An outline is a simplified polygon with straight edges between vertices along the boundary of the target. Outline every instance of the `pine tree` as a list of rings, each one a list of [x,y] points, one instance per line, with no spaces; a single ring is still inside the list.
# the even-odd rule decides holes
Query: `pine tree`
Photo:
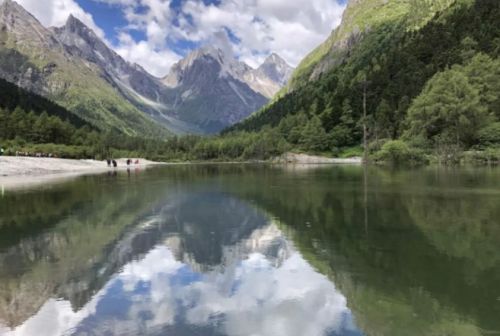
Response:
[[[303,130],[301,136],[300,142],[304,149],[310,151],[322,151],[328,149],[328,137],[324,129],[318,116],[313,116],[306,125]]]

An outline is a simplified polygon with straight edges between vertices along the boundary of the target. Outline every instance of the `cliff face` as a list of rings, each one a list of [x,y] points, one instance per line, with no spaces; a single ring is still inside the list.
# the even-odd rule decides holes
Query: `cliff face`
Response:
[[[207,133],[214,133],[240,121],[267,103],[286,83],[290,75],[292,68],[277,55],[273,54],[257,69],[252,68],[221,49],[216,47],[205,47],[192,52],[185,58],[173,66],[171,71],[162,81],[174,94],[173,102],[170,108],[177,118],[189,123],[195,124]]]
[[[352,49],[362,37],[364,33],[378,26],[405,20],[407,29],[418,29],[436,13],[448,7],[455,2],[460,0],[349,0],[340,25],[334,30],[326,41],[310,53],[299,65],[293,74],[288,89],[293,89],[307,82],[318,78],[323,73],[342,63]]]

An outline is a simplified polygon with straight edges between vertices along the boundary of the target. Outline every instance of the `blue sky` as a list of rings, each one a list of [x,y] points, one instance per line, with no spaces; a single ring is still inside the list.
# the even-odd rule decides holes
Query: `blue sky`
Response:
[[[142,0],[16,0],[47,26],[62,26],[68,15],[72,14],[90,27],[116,51],[130,62],[138,63],[151,73],[160,77],[165,75],[173,64],[192,50],[206,44],[222,44],[230,46],[234,55],[251,66],[256,67],[272,52],[276,52],[295,67],[305,55],[327,38],[333,28],[339,24],[347,0]]]

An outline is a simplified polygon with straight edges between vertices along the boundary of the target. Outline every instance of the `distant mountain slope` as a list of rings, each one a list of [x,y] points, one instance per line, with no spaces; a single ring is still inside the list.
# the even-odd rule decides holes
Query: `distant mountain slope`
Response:
[[[287,84],[293,72],[293,68],[289,65],[277,54],[273,53],[256,69],[251,69],[244,74],[243,79],[251,88],[270,99],[274,97],[280,90],[283,87]]]
[[[0,7],[0,77],[59,103],[100,129],[116,128],[125,134],[143,136],[163,136],[173,133],[179,134],[192,133],[204,134],[217,132],[224,128],[240,121],[267,103],[270,98],[286,84],[292,70],[278,55],[271,55],[260,68],[254,69],[215,48],[203,48],[193,52],[172,68],[172,72],[164,79],[156,78],[137,65],[126,61],[101,40],[94,32],[75,17],[70,16],[63,27],[45,29],[33,16],[12,0],[4,0]]]
[[[163,85],[159,79],[151,75],[137,64],[130,64],[109,47],[89,28],[77,18],[70,16],[63,27],[51,28],[56,39],[62,43],[69,54],[91,63],[99,69],[101,77],[110,85],[117,90],[122,97],[142,112],[174,133],[197,133],[202,132],[194,125],[189,125],[174,119],[169,114],[169,101],[174,100],[174,93]]]
[[[33,112],[37,115],[47,112],[50,115],[56,116],[63,120],[67,120],[76,127],[91,126],[90,124],[75,114],[69,111],[63,107],[45,98],[34,93],[30,92],[0,78],[0,108],[11,110],[13,110],[18,107],[25,111]]]
[[[420,27],[431,18],[435,13],[447,8],[457,0],[349,0],[340,26],[334,30],[327,40],[306,56],[293,73],[288,89],[293,89],[308,81],[317,79],[319,75],[327,71],[336,65],[341,64],[345,57],[348,57],[349,52],[365,33],[372,31],[381,25],[395,23],[406,17],[410,16],[405,29],[412,29]]]
[[[68,52],[66,47],[58,40],[51,30],[45,28],[30,14],[19,5],[11,0],[4,0],[0,7],[0,77],[5,79],[21,87],[49,98],[59,103],[90,123],[103,130],[115,128],[128,135],[153,136],[167,135],[168,131],[154,122],[142,112],[130,103],[122,98],[118,90],[110,85],[103,77],[99,68],[83,59]]]
[[[500,2],[491,0],[457,0],[453,2],[440,2],[445,8],[435,14],[436,2],[407,2],[400,0],[388,0],[384,4],[417,4],[422,18],[426,18],[424,23],[419,19],[419,29],[408,29],[415,25],[415,16],[398,15],[399,20],[392,20],[377,27],[372,27],[353,43],[336,66],[327,67],[321,75],[315,80],[307,76],[290,92],[241,123],[230,128],[226,132],[244,130],[248,131],[261,130],[264,126],[279,127],[289,139],[289,131],[299,122],[303,124],[313,119],[326,133],[325,148],[359,145],[361,141],[359,128],[363,107],[363,83],[367,84],[367,113],[371,139],[387,138],[392,139],[400,137],[404,129],[405,118],[412,100],[421,93],[425,85],[434,75],[456,64],[464,64],[480,52],[498,59],[500,50]],[[350,11],[363,9],[375,0],[358,0],[351,3]],[[388,8],[378,6],[361,15],[375,17]],[[326,57],[322,64],[319,60],[308,71],[309,76],[327,62]],[[429,13],[435,13],[429,20]]]
[[[219,48],[213,47],[204,47],[191,53],[185,58],[173,66],[170,73],[163,79],[163,83],[175,93],[175,98],[170,108],[175,118],[191,124],[195,124],[207,133],[215,133],[242,120],[266,104],[269,98],[280,89],[281,85],[285,82],[291,68],[277,56],[268,59],[262,68],[255,70],[244,63],[239,61]],[[277,81],[271,78],[263,69],[269,69],[269,75],[275,77]]]

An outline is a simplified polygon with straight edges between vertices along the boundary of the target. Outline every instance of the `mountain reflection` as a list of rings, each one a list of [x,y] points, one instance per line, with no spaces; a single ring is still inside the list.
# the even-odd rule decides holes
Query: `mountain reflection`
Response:
[[[63,184],[33,191],[7,192],[0,202],[0,335],[247,335],[430,336],[454,335],[461,336],[500,335],[500,224],[499,169],[448,169],[390,170],[373,167],[365,171],[360,167],[330,167],[299,169],[244,165],[163,167],[130,177],[126,175],[85,177]]]
[[[1,265],[8,265],[8,260],[20,260],[20,264],[2,270],[2,306],[0,334],[11,335],[194,335],[359,335],[344,297],[327,277],[315,271],[283,233],[278,222],[258,208],[211,185],[162,182],[155,186],[146,182],[123,186],[113,184],[110,189],[96,189],[103,181],[91,181],[92,201],[87,203],[84,196],[78,203],[84,207],[75,211],[72,201],[64,211],[51,213],[53,223],[32,235],[20,236],[18,244],[4,247],[0,252]],[[24,225],[22,216],[11,215],[11,219],[16,218],[18,227]]]

